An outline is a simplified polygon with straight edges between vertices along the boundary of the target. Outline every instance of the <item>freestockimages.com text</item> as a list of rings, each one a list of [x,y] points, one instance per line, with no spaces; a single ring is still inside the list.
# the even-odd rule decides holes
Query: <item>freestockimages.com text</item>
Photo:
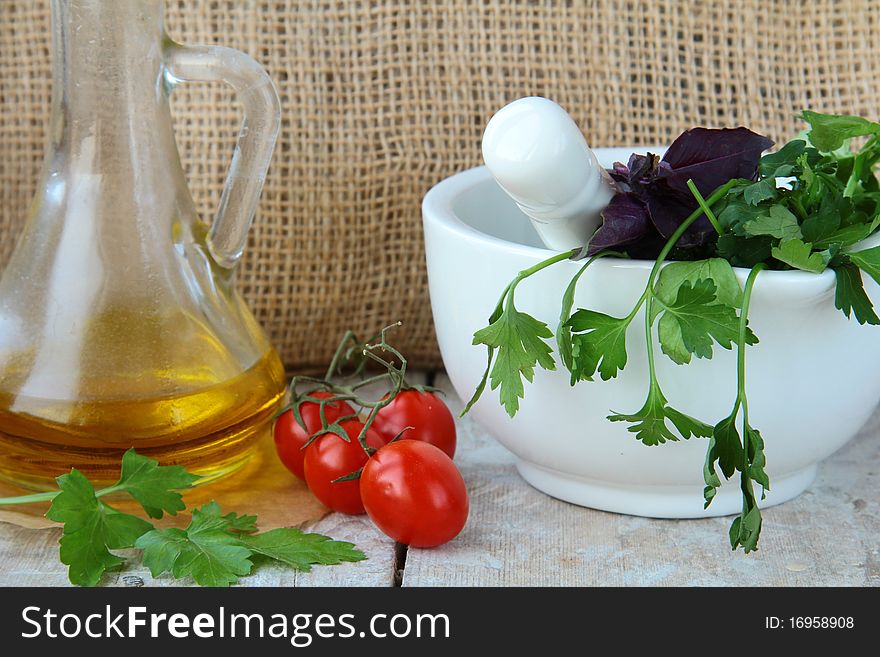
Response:
[[[102,612],[85,614],[65,613],[60,615],[49,608],[30,606],[23,608],[21,616],[26,628],[21,632],[21,638],[68,638],[87,637],[96,639],[160,637],[185,638],[266,638],[287,639],[294,647],[308,647],[315,639],[378,638],[450,638],[450,618],[445,614],[371,614],[366,623],[358,623],[355,614],[287,614],[231,613],[221,606],[213,613],[150,613],[145,606],[132,606],[116,612],[107,604]]]

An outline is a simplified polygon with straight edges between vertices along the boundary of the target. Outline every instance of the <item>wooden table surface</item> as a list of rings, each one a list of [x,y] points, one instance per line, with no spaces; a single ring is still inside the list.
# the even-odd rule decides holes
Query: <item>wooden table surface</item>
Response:
[[[876,413],[852,442],[822,464],[819,476],[809,490],[793,501],[765,510],[760,552],[746,556],[730,550],[726,538],[729,519],[661,520],[625,516],[583,508],[550,498],[527,485],[516,472],[513,457],[468,418],[458,421],[459,449],[456,458],[470,490],[471,514],[467,527],[455,541],[434,550],[405,549],[380,534],[365,516],[351,517],[333,514],[306,528],[353,542],[368,555],[367,561],[330,567],[315,567],[311,573],[297,573],[281,567],[266,566],[242,580],[242,586],[450,586],[566,585],[706,586],[880,586],[880,412]],[[68,585],[65,568],[57,559],[57,529],[31,530],[0,522],[0,585]],[[107,575],[105,586],[165,586],[178,584],[166,576],[154,580],[135,558],[124,570]],[[462,405],[442,373],[434,384],[449,391],[448,401],[456,413]]]

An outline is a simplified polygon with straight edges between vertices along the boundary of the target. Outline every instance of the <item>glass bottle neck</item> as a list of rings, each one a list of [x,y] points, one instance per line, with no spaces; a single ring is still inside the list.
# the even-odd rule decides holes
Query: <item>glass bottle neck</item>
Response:
[[[104,141],[115,143],[115,148],[133,148],[152,130],[158,129],[168,112],[164,83],[163,54],[163,4],[161,0],[52,0],[52,23],[54,50],[53,77],[52,136],[56,148],[73,147],[84,140],[99,144]]]

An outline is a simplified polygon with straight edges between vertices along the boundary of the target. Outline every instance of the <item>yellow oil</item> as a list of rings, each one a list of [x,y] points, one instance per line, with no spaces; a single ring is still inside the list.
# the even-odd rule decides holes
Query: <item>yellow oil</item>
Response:
[[[228,380],[199,387],[185,394],[150,397],[103,398],[74,401],[43,399],[0,393],[0,477],[30,489],[45,489],[53,483],[53,478],[75,467],[99,484],[113,482],[118,478],[120,458],[130,446],[165,465],[178,464],[204,477],[215,478],[230,473],[245,463],[258,439],[270,430],[273,417],[280,405],[284,394],[284,369],[275,351],[270,348],[252,367]],[[83,387],[114,389],[112,381],[102,380]]]

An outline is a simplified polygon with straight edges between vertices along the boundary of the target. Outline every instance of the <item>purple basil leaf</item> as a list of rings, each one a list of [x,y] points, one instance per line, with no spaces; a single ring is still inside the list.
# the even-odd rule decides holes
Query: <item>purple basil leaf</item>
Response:
[[[731,179],[756,180],[762,152],[772,146],[772,141],[745,128],[731,129],[694,128],[683,133],[674,141],[662,159],[652,154],[632,154],[626,165],[615,163],[610,173],[619,191],[603,214],[604,222],[588,244],[588,255],[604,249],[625,246],[630,254],[659,252],[657,243],[669,238],[683,221],[697,209],[698,205],[687,185],[692,179],[701,194],[707,196]],[[675,248],[690,249],[708,244],[715,231],[706,217],[702,216],[689,227],[677,244]]]
[[[635,153],[630,156],[627,168],[630,173],[631,180],[641,180],[653,174],[658,164],[659,159],[656,155],[649,153],[646,155]]]
[[[588,247],[587,255],[593,255],[605,249],[618,247],[631,244],[645,237],[651,232],[648,211],[645,205],[633,193],[618,193],[612,199],[608,206],[602,211],[603,223],[590,240]]]
[[[610,170],[609,168],[607,171],[614,182],[615,186],[617,192],[626,193],[633,191],[629,181],[630,179],[630,171],[625,165],[619,162],[615,162]]]
[[[733,129],[694,128],[683,133],[673,142],[656,169],[654,177],[644,191],[650,213],[650,217],[660,234],[668,238],[675,230],[698,206],[686,183],[691,179],[702,195],[707,196],[720,186],[735,178],[756,180],[761,153],[772,145],[772,140],[741,127]],[[688,248],[704,244],[714,231],[706,216],[702,216],[687,230],[677,244],[678,248]]]
[[[616,176],[622,179],[628,179],[630,174],[630,169],[625,165],[620,162],[614,162],[612,167],[609,171],[610,175]]]
[[[687,181],[692,178],[701,194],[707,195],[731,179],[738,178],[756,180],[761,153],[773,145],[772,140],[742,127],[730,129],[710,129],[697,127],[686,131],[677,138],[665,153],[658,176],[663,178],[671,188],[688,195]]]
[[[651,183],[647,196],[650,218],[660,235],[667,239],[673,234],[678,227],[699,206],[688,189],[688,195],[684,195],[671,188],[662,179]],[[703,244],[715,230],[705,216],[700,216],[685,232],[676,244],[677,248],[689,248]]]

